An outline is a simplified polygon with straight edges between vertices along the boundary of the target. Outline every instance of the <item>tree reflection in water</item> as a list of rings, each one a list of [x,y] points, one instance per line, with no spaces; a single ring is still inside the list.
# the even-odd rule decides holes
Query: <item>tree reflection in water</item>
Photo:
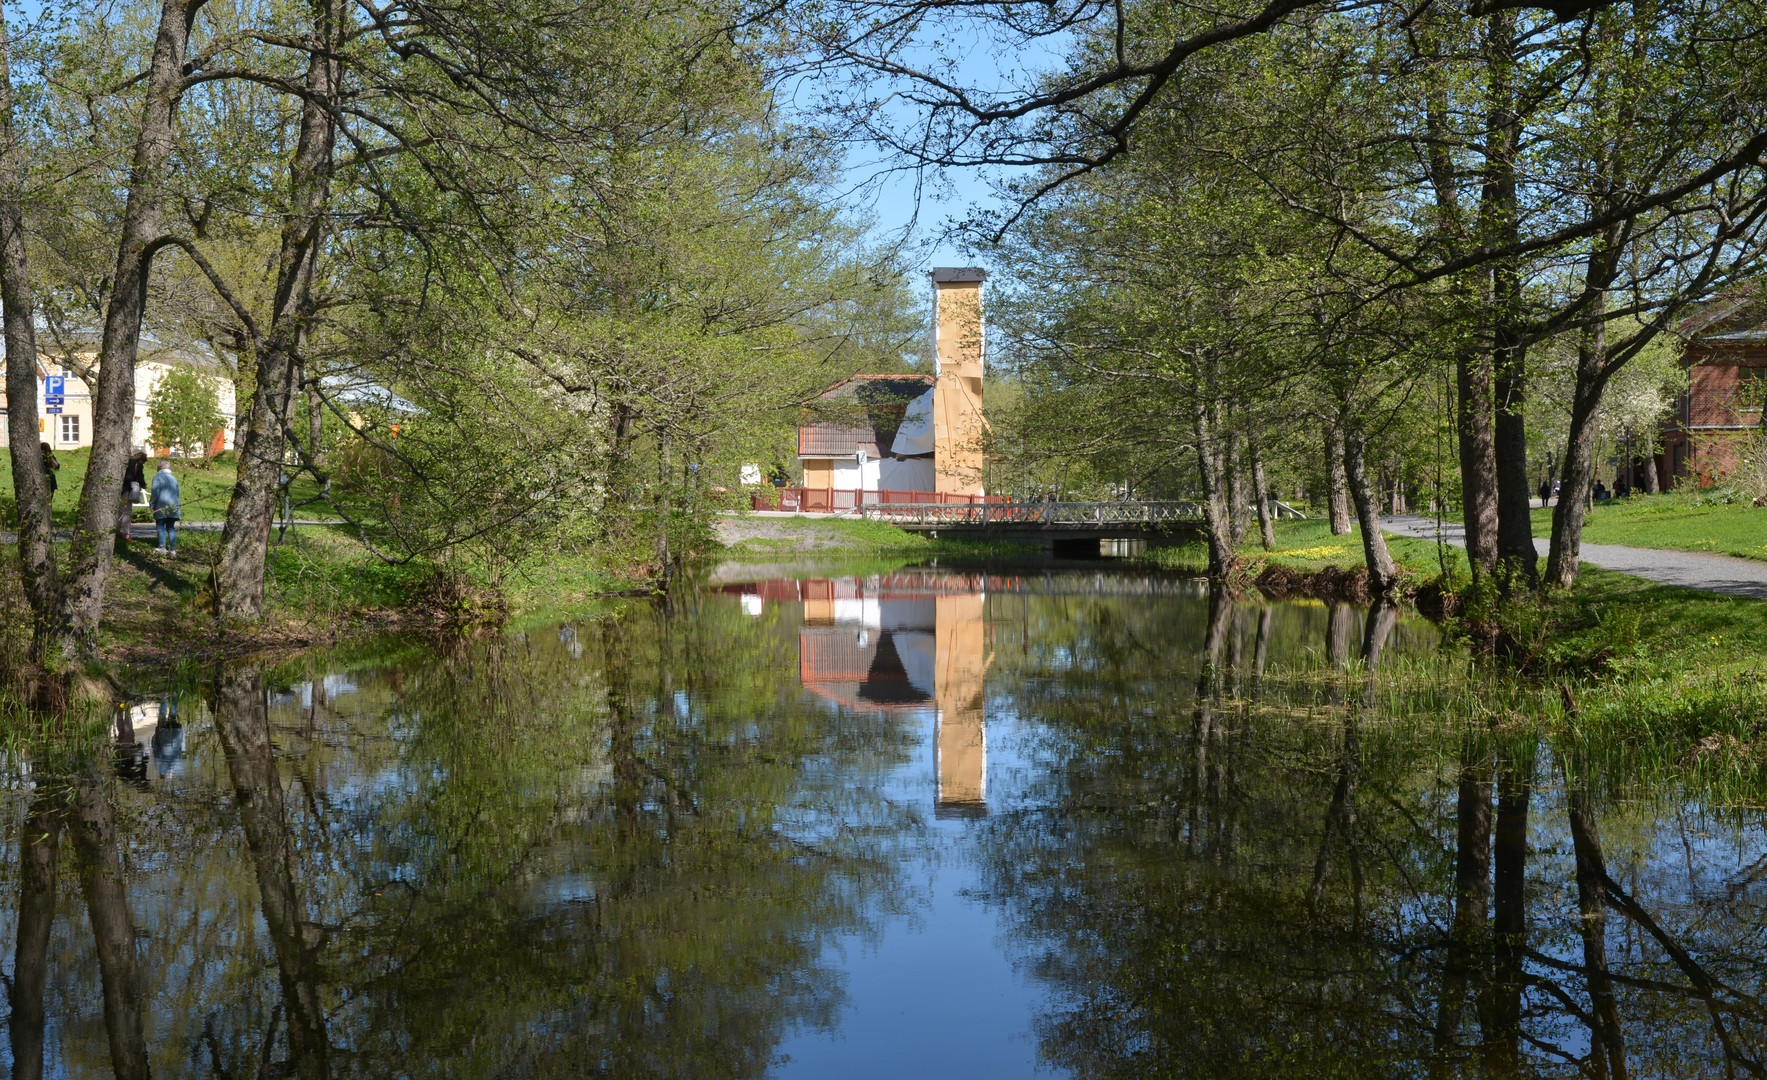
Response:
[[[138,720],[117,723],[117,745],[35,754],[13,810],[6,883],[15,953],[7,987],[13,1076],[753,1077],[768,1073],[793,1032],[838,1027],[844,1002],[841,941],[909,908],[940,859],[974,859],[1001,943],[1049,993],[1033,1023],[1044,1063],[1082,1077],[1759,1076],[1767,1025],[1761,1001],[1767,838],[1754,811],[1716,811],[1677,791],[1627,784],[1613,759],[1535,739],[1490,696],[1476,725],[1415,716],[1393,691],[1435,637],[1390,606],[1250,605],[1162,580],[1019,580],[945,571],[711,591],[494,639],[335,658],[310,671],[230,666],[160,707],[149,768]],[[885,784],[924,745],[931,761],[922,787]],[[964,984],[965,971],[936,969],[915,976]]]
[[[458,645],[439,659],[416,649],[318,680],[246,666],[214,672],[205,688],[207,711],[184,707],[188,777],[145,793],[96,773],[40,782],[17,833],[16,956],[10,984],[13,1073],[144,1075],[166,1076],[747,1077],[763,1075],[792,1029],[833,1026],[842,1000],[840,972],[824,954],[829,937],[859,932],[904,903],[890,848],[918,827],[917,811],[888,802],[866,780],[905,760],[912,740],[896,723],[833,713],[802,701],[785,642],[722,605],[668,615],[642,606],[592,624]],[[70,838],[94,934],[75,934],[54,871]],[[95,1041],[85,1020],[92,958],[101,969],[106,1040]]]
[[[1134,662],[1073,669],[1071,656],[1124,657],[1122,641],[1154,630],[1077,619],[1016,672],[1016,706],[1049,726],[1038,757],[1050,793],[1043,806],[990,820],[978,857],[1016,947],[1056,996],[1036,1026],[1044,1063],[1086,1077],[1668,1076],[1761,1075],[1767,1016],[1760,1002],[1762,911],[1760,823],[1707,815],[1705,828],[1756,855],[1739,861],[1719,839],[1679,853],[1677,793],[1612,800],[1606,812],[1628,839],[1622,855],[1604,854],[1590,769],[1579,762],[1567,770],[1530,738],[1420,726],[1381,713],[1375,673],[1394,631],[1396,611],[1378,607],[1361,618],[1361,648],[1354,653],[1356,611],[1331,606],[1316,656],[1346,674],[1325,696],[1334,707],[1301,713],[1278,696],[1235,698],[1233,687],[1263,684],[1270,608],[1227,610],[1219,595],[1194,610],[1205,632],[1185,658],[1195,693],[1156,710],[1124,708],[1146,675]],[[1239,680],[1230,643],[1242,624],[1255,628],[1254,679]],[[1343,693],[1356,677],[1366,678],[1364,694]]]

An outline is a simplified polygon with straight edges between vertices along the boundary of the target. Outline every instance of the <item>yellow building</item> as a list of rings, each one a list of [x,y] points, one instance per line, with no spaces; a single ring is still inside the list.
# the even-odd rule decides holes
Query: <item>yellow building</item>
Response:
[[[980,268],[937,268],[931,272],[933,287],[933,375],[856,375],[827,390],[817,401],[825,417],[799,429],[799,459],[804,471],[802,509],[845,509],[862,502],[931,500],[985,497],[985,442],[987,427],[983,405],[985,334],[983,287],[986,275]]]
[[[985,329],[983,311],[984,271],[978,268],[937,268],[931,273],[934,284],[935,382],[931,427],[938,493],[984,495],[984,444],[987,428],[983,406],[983,383],[985,360]]]
[[[36,409],[41,440],[57,450],[71,450],[93,445],[92,390],[78,373],[81,368],[92,369],[98,348],[95,340],[78,342],[74,349],[80,366],[68,364],[47,348],[39,352]],[[160,347],[144,339],[135,371],[134,414],[131,445],[152,452],[148,402],[161,377],[178,367],[194,367],[209,376],[215,387],[225,427],[217,433],[221,449],[233,449],[235,398],[233,381],[215,360],[179,350]],[[63,379],[60,405],[49,406],[45,392],[51,377]],[[0,446],[4,446],[7,433],[4,418],[8,406],[3,382],[0,378]],[[4,360],[0,360],[0,371],[4,371]]]

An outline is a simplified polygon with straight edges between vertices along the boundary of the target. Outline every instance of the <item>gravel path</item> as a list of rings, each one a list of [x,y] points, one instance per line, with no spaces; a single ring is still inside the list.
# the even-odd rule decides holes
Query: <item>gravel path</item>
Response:
[[[1610,570],[1627,573],[1659,583],[1752,598],[1767,599],[1767,563],[1722,555],[1583,543],[1580,549],[1581,561]],[[1409,514],[1387,518],[1383,524],[1384,531],[1431,540],[1436,539],[1437,521]],[[1443,540],[1464,548],[1464,526],[1458,522],[1441,522]],[[1549,541],[1538,537],[1534,541],[1537,552],[1543,557],[1548,553]]]

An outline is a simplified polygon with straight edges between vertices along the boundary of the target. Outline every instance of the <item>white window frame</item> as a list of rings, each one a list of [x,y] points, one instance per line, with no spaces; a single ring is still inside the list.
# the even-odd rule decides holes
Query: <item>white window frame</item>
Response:
[[[74,445],[79,443],[80,416],[76,413],[65,413],[60,416],[60,443],[64,445]]]

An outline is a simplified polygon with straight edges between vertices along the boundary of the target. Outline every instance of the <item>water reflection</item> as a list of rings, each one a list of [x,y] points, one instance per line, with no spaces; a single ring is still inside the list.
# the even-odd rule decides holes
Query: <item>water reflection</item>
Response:
[[[1018,577],[928,569],[736,583],[483,641],[385,648],[293,667],[231,666],[124,703],[95,744],[36,754],[12,776],[6,873],[10,1071],[17,1076],[759,1077],[804,1068],[806,1075],[1291,1077],[1760,1075],[1763,1071],[1767,837],[1759,810],[1721,807],[1626,774],[1621,759],[1535,739],[1484,700],[1473,724],[1419,715],[1436,688],[1416,683],[1437,635],[1398,608],[1249,603],[1184,582],[1106,570]],[[906,1024],[909,1007],[959,1022]]]
[[[942,816],[985,816],[987,759],[984,688],[989,659],[984,616],[989,578],[983,574],[904,571],[870,578],[784,579],[726,587],[750,617],[764,616],[767,603],[792,605],[800,609],[799,678],[803,687],[829,703],[852,710],[931,715],[936,753],[936,812]]]
[[[98,970],[103,1026],[113,1075],[128,1080],[149,1076],[144,1024],[145,1005],[136,924],[131,910],[112,806],[105,794],[102,772],[94,767],[76,775],[39,784],[19,831],[17,932],[10,1000],[9,1030],[14,1077],[44,1076],[49,963],[48,954],[55,923],[62,833],[69,839]]]

